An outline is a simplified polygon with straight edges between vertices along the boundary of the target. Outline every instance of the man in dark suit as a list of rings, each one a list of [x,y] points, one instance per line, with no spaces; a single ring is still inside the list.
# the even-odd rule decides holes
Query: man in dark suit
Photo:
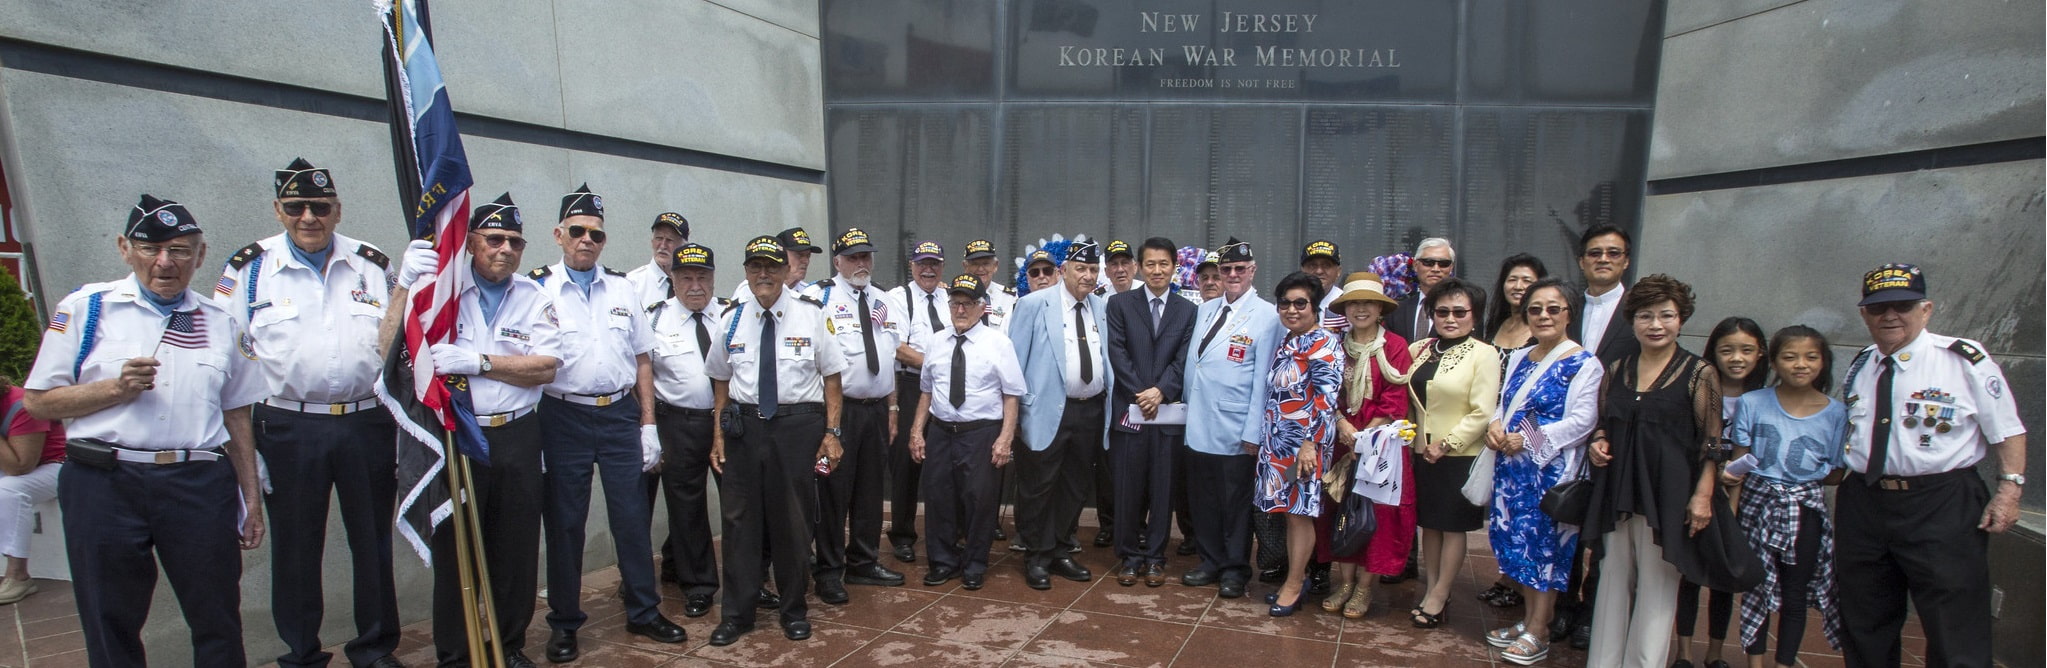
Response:
[[[1393,314],[1385,320],[1386,327],[1411,342],[1433,335],[1433,323],[1421,307],[1427,293],[1443,280],[1454,274],[1455,252],[1448,239],[1430,238],[1420,242],[1410,261],[1416,276],[1416,289],[1399,299]]]
[[[1132,424],[1128,417],[1133,405],[1147,419],[1156,417],[1161,404],[1181,402],[1185,350],[1191,338],[1196,305],[1173,294],[1172,280],[1176,267],[1177,246],[1167,239],[1152,236],[1141,244],[1139,268],[1145,287],[1119,293],[1107,299],[1107,354],[1114,373],[1110,443],[1116,514],[1124,520],[1115,525],[1114,544],[1121,562],[1116,579],[1121,586],[1133,586],[1141,576],[1149,588],[1165,583],[1164,562],[1172,500],[1174,462],[1185,425]]]
[[[1578,262],[1586,281],[1583,312],[1573,323],[1573,339],[1595,354],[1604,366],[1639,352],[1640,346],[1627,319],[1618,317],[1627,287],[1621,283],[1629,267],[1632,243],[1628,234],[1618,227],[1604,225],[1591,228],[1581,235]]]

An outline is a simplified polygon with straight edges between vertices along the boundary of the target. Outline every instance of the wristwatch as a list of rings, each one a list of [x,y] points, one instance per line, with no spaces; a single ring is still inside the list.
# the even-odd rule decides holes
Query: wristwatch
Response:
[[[2026,483],[2026,478],[2024,475],[2015,473],[2008,473],[1997,476],[1999,480],[2011,482],[2018,486],[2023,487]]]
[[[479,373],[487,373],[491,371],[493,367],[491,360],[487,354],[480,354],[480,362]]]
[[[836,427],[829,427],[824,430],[826,434],[830,435],[836,438],[842,437],[842,432],[840,428]]]

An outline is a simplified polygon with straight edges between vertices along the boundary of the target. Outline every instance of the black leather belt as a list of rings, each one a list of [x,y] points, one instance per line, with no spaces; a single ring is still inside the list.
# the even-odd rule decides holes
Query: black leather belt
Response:
[[[1958,469],[1940,473],[1916,476],[1884,476],[1877,479],[1875,488],[1886,491],[1909,491],[1915,488],[1924,488],[1932,486],[1936,483],[1946,482],[1950,478],[1965,476],[1976,476],[1973,468],[1968,469]],[[1858,484],[1867,484],[1868,476],[1863,473],[1858,472],[1851,474],[1859,478]]]
[[[844,397],[843,401],[850,404],[866,406],[886,405],[888,402],[888,397],[872,398],[864,398]]]
[[[677,414],[687,417],[711,419],[715,415],[713,410],[708,408],[688,408],[657,401],[656,406],[657,415],[666,414]]]
[[[815,414],[821,414],[825,411],[822,403],[795,403],[779,405],[774,419],[798,415]],[[770,419],[760,415],[757,404],[734,403],[733,405],[738,409],[741,415],[765,419]]]
[[[957,434],[992,427],[998,427],[1002,424],[1002,420],[979,420],[960,422],[951,422],[933,418],[930,423],[935,427],[946,433]]]
[[[1098,394],[1090,397],[1082,398],[1069,398],[1066,400],[1068,404],[1082,404],[1098,402],[1102,399],[1105,393],[1098,393]]]

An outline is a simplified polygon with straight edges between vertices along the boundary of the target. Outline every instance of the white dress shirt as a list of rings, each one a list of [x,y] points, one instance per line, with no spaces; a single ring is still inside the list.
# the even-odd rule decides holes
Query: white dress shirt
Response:
[[[1101,324],[1093,316],[1093,312],[1061,285],[1054,285],[1051,289],[1059,291],[1062,307],[1063,338],[1065,349],[1065,378],[1067,398],[1077,399],[1094,397],[1103,392],[1106,360]],[[1087,347],[1091,362],[1091,375],[1086,381],[1082,380],[1080,357],[1081,345],[1080,330],[1076,326],[1075,313],[1085,314],[1078,320],[1084,323]]]
[[[704,368],[709,348],[698,348],[697,319],[700,316],[714,347],[723,332],[719,328],[719,316],[715,311],[717,304],[708,304],[703,312],[691,311],[683,306],[679,299],[672,297],[654,305],[649,311],[649,326],[655,341],[652,357],[655,377],[655,392],[659,401],[677,407],[708,410],[714,407],[713,383]]]
[[[284,234],[259,241],[262,251],[239,268],[229,264],[213,293],[213,302],[247,324],[257,358],[280,399],[311,403],[349,403],[371,398],[384,362],[377,352],[377,336],[392,284],[384,267],[364,257],[364,251],[382,257],[373,246],[336,234],[330,243],[324,273],[302,263],[293,253]]]
[[[930,407],[932,418],[948,422],[963,422],[1003,419],[1004,397],[1020,397],[1028,390],[1013,344],[1004,334],[987,325],[978,323],[965,333],[965,403],[955,408],[950,401],[953,348],[962,344],[956,337],[959,333],[951,328],[933,336],[933,352],[928,355],[920,379],[920,388],[931,396]]]
[[[1877,402],[1875,395],[1884,357],[1871,345],[1853,362],[1843,387],[1850,425],[1845,463],[1850,470],[1868,473],[1875,421],[1889,417],[1890,439],[1883,473],[1893,476],[1931,475],[1973,466],[1987,455],[1987,445],[2025,433],[2011,390],[2001,370],[1977,342],[1925,332],[1890,355],[1896,367],[1892,383],[1891,414],[1873,415]],[[1975,350],[1981,361],[1973,361],[1962,350]],[[1945,434],[1936,427],[1943,422],[1950,427]],[[1904,418],[1909,415],[1916,418],[1909,427]]]
[[[593,267],[595,276],[587,295],[569,276],[565,263],[548,266],[549,273],[539,281],[543,291],[552,299],[562,341],[575,343],[562,347],[562,362],[553,382],[543,388],[549,393],[593,396],[606,395],[633,388],[637,380],[637,356],[652,351],[654,338],[647,322],[646,304],[639,303],[639,294],[625,277],[601,266]]]
[[[866,288],[854,288],[842,275],[812,285],[805,294],[824,302],[828,329],[842,349],[847,361],[846,371],[840,376],[844,397],[862,399],[886,398],[895,392],[894,354],[903,337],[905,323],[887,298],[887,293],[870,283]],[[868,373],[863,331],[871,330],[877,360],[875,373]],[[866,311],[862,312],[860,300],[863,293],[868,301]]]
[[[950,328],[947,294],[943,283],[935,284],[933,290],[928,292],[913,282],[886,291],[891,300],[891,309],[900,311],[905,341],[914,350],[920,353],[928,353],[925,339],[933,333],[934,325],[940,332]],[[899,371],[917,373],[916,368],[898,364]],[[936,310],[936,320],[932,320],[931,313],[927,308],[927,297],[929,305]],[[1013,310],[1013,297],[1010,305]]]
[[[1597,355],[1607,329],[1612,318],[1618,314],[1622,296],[1625,290],[1623,286],[1617,284],[1611,289],[1598,297],[1586,292],[1584,303],[1584,311],[1585,325],[1583,329],[1585,341],[1580,342],[1585,349]]]
[[[749,293],[745,301],[738,302],[722,316],[720,326],[713,334],[714,347],[706,362],[707,371],[713,380],[728,381],[728,401],[740,404],[759,404],[757,383],[761,356],[760,343],[763,317],[773,317],[776,321],[774,355],[778,404],[817,403],[824,401],[824,377],[841,374],[848,366],[840,345],[835,344],[825,322],[825,312],[821,306],[785,288],[774,303],[765,308]]]
[[[195,312],[192,334],[181,338],[183,346],[165,338],[169,318],[144,298],[134,273],[120,280],[85,285],[56,304],[32,369],[22,386],[28,390],[49,390],[118,378],[128,359],[151,356],[159,361],[153,387],[133,399],[67,421],[68,437],[102,439],[127,448],[147,450],[208,449],[229,441],[221,411],[248,406],[272,394],[267,375],[257,362],[240,319],[198,293],[188,290],[173,312]],[[95,333],[94,346],[82,360],[78,357],[89,319]],[[97,319],[89,318],[91,295],[102,295]]]
[[[529,355],[562,358],[563,339],[560,334],[558,313],[550,297],[538,283],[522,275],[514,275],[494,320],[486,320],[479,301],[479,290],[472,273],[471,282],[461,295],[454,344],[483,355]],[[501,382],[478,374],[468,378],[476,415],[495,415],[529,408],[539,403],[542,393],[541,386],[526,387]]]
[[[1007,321],[1010,315],[1014,311],[1017,297],[1013,289],[993,281],[988,281],[986,302],[988,311],[984,322],[996,330],[1006,333]],[[942,313],[946,297],[941,294],[938,300],[941,304]]]
[[[641,307],[648,308],[670,297],[672,289],[671,280],[667,272],[660,267],[653,259],[648,264],[632,269],[626,273],[626,278],[633,286]]]

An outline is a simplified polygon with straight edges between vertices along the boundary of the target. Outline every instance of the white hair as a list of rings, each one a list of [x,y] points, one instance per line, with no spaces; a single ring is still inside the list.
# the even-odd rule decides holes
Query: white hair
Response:
[[[1450,254],[1450,259],[1455,260],[1455,252],[1451,245],[1450,241],[1444,238],[1428,238],[1421,241],[1416,248],[1413,257],[1418,258],[1422,256],[1423,252],[1430,248],[1439,247],[1445,248]]]

